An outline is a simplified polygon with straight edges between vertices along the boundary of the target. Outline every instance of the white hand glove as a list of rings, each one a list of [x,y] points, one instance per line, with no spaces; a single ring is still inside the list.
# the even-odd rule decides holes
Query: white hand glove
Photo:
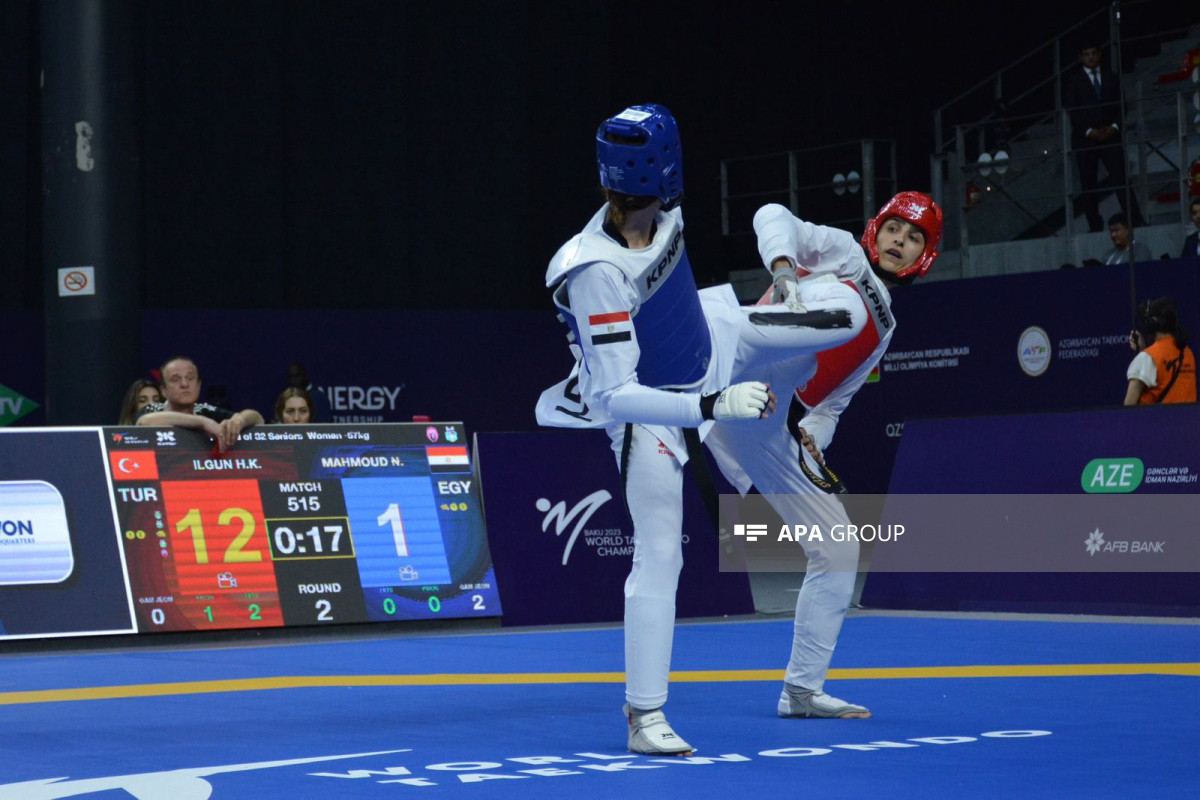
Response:
[[[714,420],[737,419],[758,419],[768,407],[770,400],[769,387],[765,384],[754,380],[729,386],[718,395],[713,410]]]

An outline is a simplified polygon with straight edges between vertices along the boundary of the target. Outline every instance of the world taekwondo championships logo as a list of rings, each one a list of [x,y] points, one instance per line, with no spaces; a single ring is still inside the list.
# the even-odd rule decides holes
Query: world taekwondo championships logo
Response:
[[[1020,367],[1026,374],[1034,377],[1039,376],[1046,371],[1050,363],[1052,353],[1049,337],[1045,330],[1037,326],[1030,326],[1023,331],[1019,338],[1017,351]]]
[[[619,529],[587,530],[584,527],[599,508],[612,499],[611,493],[602,489],[589,494],[568,511],[565,500],[553,503],[547,498],[538,498],[535,503],[536,509],[545,515],[542,521],[542,531],[547,531],[553,524],[555,536],[561,537],[574,522],[564,546],[562,565],[567,565],[573,548],[580,534],[584,534],[585,543],[596,548],[598,555],[623,555],[632,552],[632,536],[626,537]]]

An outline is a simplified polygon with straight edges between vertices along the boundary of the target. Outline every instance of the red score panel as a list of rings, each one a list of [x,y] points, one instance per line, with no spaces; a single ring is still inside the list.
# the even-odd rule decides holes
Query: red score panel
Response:
[[[195,628],[216,628],[278,626],[284,624],[257,480],[204,481],[165,481],[161,483],[169,538],[178,585],[176,603]]]

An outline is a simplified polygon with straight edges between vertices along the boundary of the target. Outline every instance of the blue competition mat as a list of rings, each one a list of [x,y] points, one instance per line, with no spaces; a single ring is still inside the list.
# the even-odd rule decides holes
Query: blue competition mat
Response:
[[[773,713],[791,637],[791,620],[686,624],[677,628],[668,718],[698,752],[692,758],[656,759],[625,752],[621,631],[616,628],[343,638],[314,642],[136,649],[0,656],[0,728],[6,735],[0,767],[0,799],[86,797],[185,800],[212,798],[384,798],[409,796],[494,798],[723,797],[763,794],[902,798],[981,797],[1193,798],[1200,795],[1196,758],[1200,712],[1200,625],[861,616],[847,619],[827,690],[873,709],[871,720],[781,720]]]

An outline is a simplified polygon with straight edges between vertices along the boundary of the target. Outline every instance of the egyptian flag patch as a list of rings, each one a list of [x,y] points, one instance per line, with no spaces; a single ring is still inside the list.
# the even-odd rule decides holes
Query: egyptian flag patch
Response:
[[[593,345],[597,345],[630,341],[632,337],[632,324],[630,315],[628,311],[590,315],[588,319],[590,336]]]

